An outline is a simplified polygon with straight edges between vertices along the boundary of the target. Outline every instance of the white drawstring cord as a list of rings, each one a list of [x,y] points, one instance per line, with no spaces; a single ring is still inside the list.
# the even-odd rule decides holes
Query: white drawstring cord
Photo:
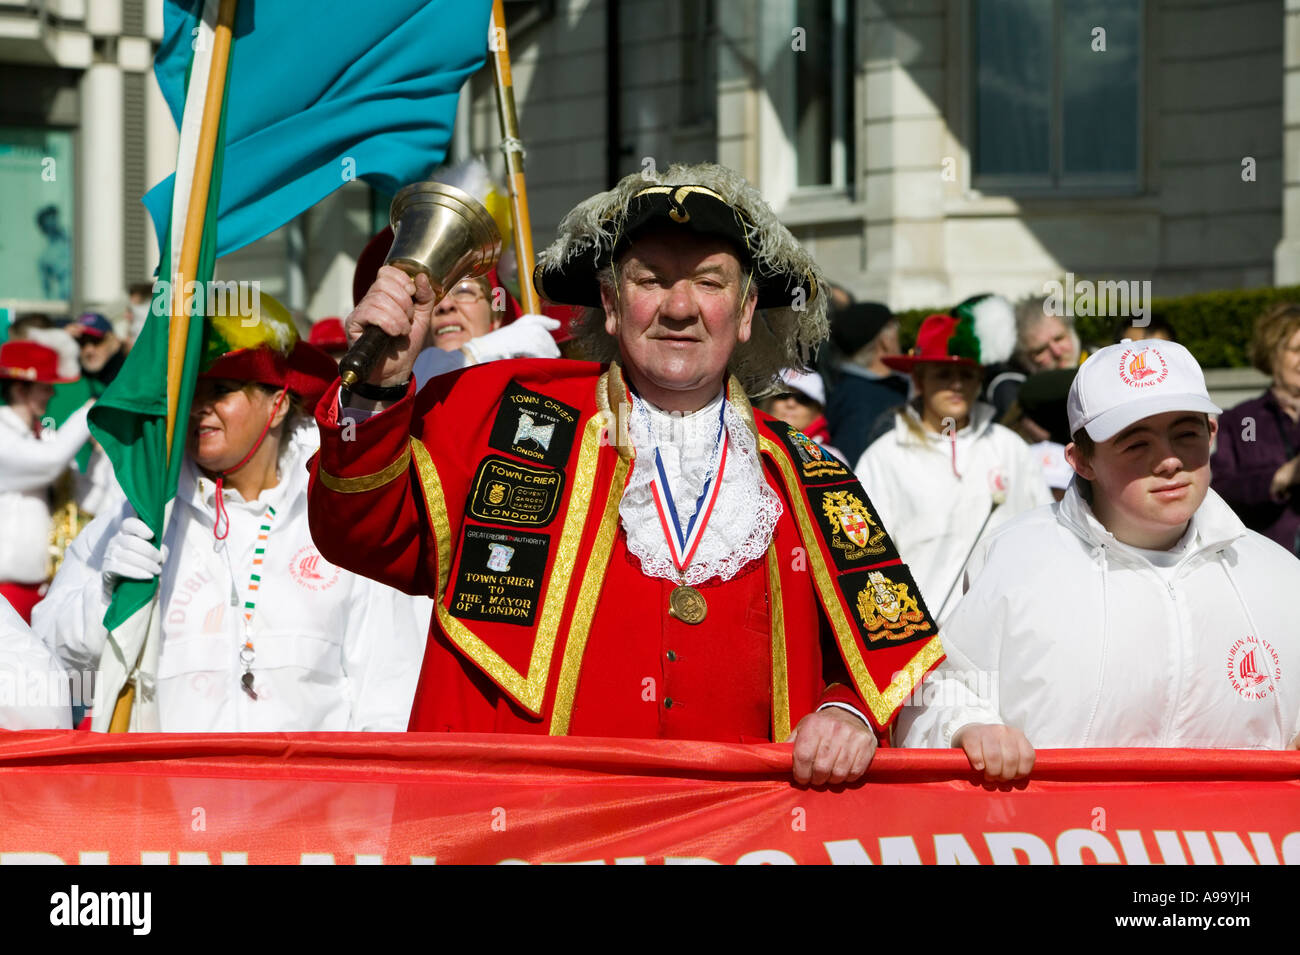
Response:
[[[1104,543],[1094,546],[1093,556],[1094,561],[1099,555],[1101,559],[1101,578],[1102,582],[1101,645],[1097,675],[1097,689],[1081,745],[1085,747],[1089,745],[1096,717],[1099,710],[1102,693],[1108,643],[1108,587],[1107,583],[1108,573],[1108,557]]]

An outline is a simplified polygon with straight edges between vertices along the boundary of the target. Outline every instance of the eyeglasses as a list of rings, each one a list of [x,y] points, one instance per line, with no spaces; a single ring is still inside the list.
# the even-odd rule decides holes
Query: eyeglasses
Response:
[[[448,297],[457,304],[472,304],[478,301],[487,300],[481,288],[477,283],[469,282],[462,282],[448,293]]]

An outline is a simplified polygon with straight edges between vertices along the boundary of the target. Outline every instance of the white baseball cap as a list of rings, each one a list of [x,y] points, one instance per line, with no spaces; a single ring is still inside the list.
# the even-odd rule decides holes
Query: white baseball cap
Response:
[[[1068,393],[1067,410],[1070,433],[1075,435],[1082,427],[1095,442],[1105,442],[1133,424],[1147,417],[1173,411],[1203,412],[1217,415],[1222,411],[1210,400],[1201,368],[1189,351],[1180,344],[1159,339],[1127,340],[1099,349],[1081,366]]]
[[[780,372],[780,379],[791,391],[798,391],[824,407],[826,403],[826,396],[825,387],[820,375],[813,373],[806,373],[787,368]]]

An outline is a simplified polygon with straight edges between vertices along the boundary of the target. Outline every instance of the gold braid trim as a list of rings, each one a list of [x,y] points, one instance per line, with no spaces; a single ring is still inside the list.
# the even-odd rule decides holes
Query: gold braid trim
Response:
[[[318,468],[319,479],[329,490],[341,493],[361,493],[370,491],[388,484],[403,474],[409,466],[411,458],[411,446],[409,441],[403,453],[389,465],[380,471],[361,476],[347,478],[337,477],[326,472],[322,466]]]
[[[601,523],[585,568],[568,633],[549,730],[549,735],[568,735],[581,664],[596,606],[600,598],[611,551],[617,534],[621,498],[629,463],[627,459],[619,457],[609,487]]]
[[[790,736],[791,728],[787,650],[779,559],[776,552],[775,535],[765,554],[770,596],[770,614],[772,669],[772,712],[773,742],[782,743]]]

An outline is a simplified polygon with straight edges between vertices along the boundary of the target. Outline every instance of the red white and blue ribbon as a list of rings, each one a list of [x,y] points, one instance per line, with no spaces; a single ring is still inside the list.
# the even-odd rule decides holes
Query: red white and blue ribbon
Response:
[[[720,404],[718,435],[709,460],[711,465],[716,460],[716,471],[712,466],[698,496],[695,509],[685,529],[681,527],[674,498],[659,450],[655,448],[655,471],[652,477],[652,491],[657,511],[675,565],[680,573],[684,574],[702,537],[718,494],[726,462],[727,446],[725,423],[726,398]]]

